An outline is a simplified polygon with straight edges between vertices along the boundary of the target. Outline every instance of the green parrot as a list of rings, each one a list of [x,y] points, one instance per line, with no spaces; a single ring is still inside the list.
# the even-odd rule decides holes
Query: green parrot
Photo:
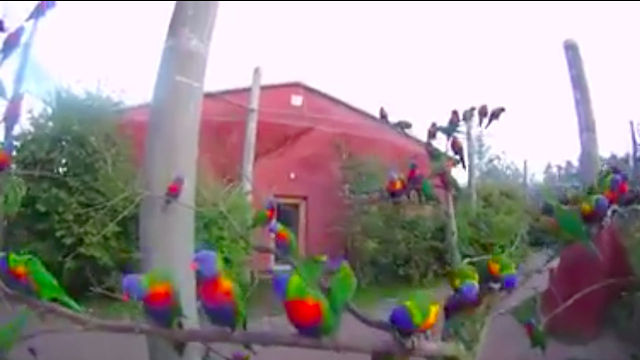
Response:
[[[439,200],[435,194],[435,192],[433,186],[429,180],[425,178],[422,182],[421,187],[421,189],[422,195],[426,202],[435,202]]]
[[[4,272],[6,265],[8,274],[3,275],[13,280],[10,283],[18,284],[19,287],[26,290],[24,292],[44,301],[54,301],[68,308],[77,312],[83,312],[82,307],[75,302],[63,289],[52,274],[48,272],[43,263],[36,257],[30,254],[16,254],[12,253],[6,254],[2,253],[0,271]]]
[[[20,338],[27,324],[29,312],[26,308],[22,308],[14,317],[2,326],[0,328],[0,359],[4,360],[8,358],[9,353]]]
[[[357,279],[353,270],[346,259],[341,258],[336,260],[330,260],[327,264],[328,270],[332,273],[329,278],[328,298],[330,306],[335,313],[340,316],[344,310],[348,302],[354,297],[358,284]]]
[[[510,314],[523,326],[529,339],[531,348],[539,348],[543,354],[546,352],[547,344],[547,335],[541,325],[541,320],[538,311],[537,305],[539,304],[536,296],[532,296],[515,307],[510,310]]]

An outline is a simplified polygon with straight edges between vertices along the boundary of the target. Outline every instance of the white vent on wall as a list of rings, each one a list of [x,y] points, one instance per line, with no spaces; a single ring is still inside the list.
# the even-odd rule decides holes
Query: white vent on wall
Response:
[[[290,98],[290,104],[293,106],[298,107],[302,106],[303,102],[304,99],[302,95],[294,94],[292,94]]]

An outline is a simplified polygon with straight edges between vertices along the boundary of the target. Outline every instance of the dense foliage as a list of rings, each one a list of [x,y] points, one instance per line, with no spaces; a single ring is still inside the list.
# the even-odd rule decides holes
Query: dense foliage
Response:
[[[19,135],[15,159],[15,171],[7,178],[3,209],[8,215],[6,246],[14,250],[29,250],[38,255],[52,272],[74,296],[88,295],[92,286],[118,287],[122,271],[135,271],[139,262],[137,226],[139,205],[142,193],[136,182],[136,170],[132,162],[131,144],[118,131],[116,122],[120,104],[105,96],[89,93],[80,95],[62,89],[56,95],[47,110],[32,117],[30,128]],[[233,186],[225,187],[205,179],[197,183],[196,240],[202,246],[214,247],[223,254],[233,271],[240,271],[244,267],[249,249],[249,204],[240,190]]]

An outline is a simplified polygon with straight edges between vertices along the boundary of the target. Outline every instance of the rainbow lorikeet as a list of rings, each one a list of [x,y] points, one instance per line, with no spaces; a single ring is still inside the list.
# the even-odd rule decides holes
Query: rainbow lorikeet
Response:
[[[179,292],[170,273],[162,270],[154,270],[144,274],[129,274],[123,277],[122,281],[123,297],[124,300],[132,300],[142,302],[145,314],[155,325],[166,328],[172,328],[183,329],[182,320],[184,316],[180,302]],[[184,343],[174,343],[173,347],[178,354],[182,354],[186,346]]]
[[[446,126],[442,127],[442,126],[438,127],[438,130],[446,136],[447,142],[457,133],[459,133],[460,118],[459,114],[457,110],[452,110],[450,118]]]
[[[278,298],[283,299],[283,303],[288,319],[301,335],[315,338],[334,335],[339,327],[342,314],[346,305],[352,298],[357,287],[357,280],[347,262],[343,260],[326,262],[325,257],[313,256],[302,261],[295,270],[283,270],[274,274],[273,286]],[[325,295],[318,284],[322,276],[327,270],[331,273],[328,283],[327,295]]]
[[[266,202],[264,208],[257,212],[255,214],[252,221],[252,227],[263,226],[269,224],[276,219],[277,213],[276,215],[277,209],[277,201],[273,197],[269,197]]]
[[[294,233],[287,228],[287,227],[276,220],[272,220],[268,227],[268,230],[270,235],[273,239],[275,243],[275,248],[281,255],[290,257],[297,258],[298,254],[297,243],[297,239]]]
[[[22,37],[24,33],[24,26],[20,26],[14,30],[6,36],[0,49],[0,65],[10,56],[12,55],[19,46],[21,42]]]
[[[476,302],[479,295],[479,275],[476,269],[471,265],[467,264],[463,264],[450,271],[448,278],[450,286],[454,292],[458,293],[459,297],[471,303]]]
[[[476,108],[473,106],[468,109],[464,111],[462,117],[462,121],[467,124],[469,124],[472,120],[473,122],[473,117],[475,113]]]
[[[29,15],[26,20],[26,21],[35,20],[42,18],[47,12],[55,7],[56,3],[56,1],[40,1],[34,8]]]
[[[250,355],[246,353],[238,351],[236,351],[232,354],[231,359],[232,360],[250,360]]]
[[[409,170],[406,178],[407,180],[407,196],[409,199],[414,191],[418,194],[418,199],[420,202],[427,201],[434,201],[436,198],[431,184],[419,170],[416,161],[411,161],[409,166]]]
[[[7,170],[11,165],[11,156],[8,152],[3,149],[0,149],[0,172]]]
[[[618,169],[606,169],[601,175],[599,180],[598,185],[603,194],[611,204],[617,204],[622,196],[628,193],[628,176]]]
[[[464,170],[465,169],[466,170],[464,151],[462,143],[456,136],[453,136],[451,142],[451,149],[455,156],[457,156]]]
[[[414,335],[425,334],[436,324],[440,310],[440,304],[433,300],[428,292],[424,290],[418,290],[409,295],[406,299],[395,306],[391,311],[388,321],[395,330],[400,339],[404,341],[409,340],[413,346],[415,338]]]
[[[606,217],[609,207],[609,200],[605,196],[601,195],[592,195],[583,200],[580,205],[580,211],[583,221],[587,223],[599,223]]]
[[[399,174],[394,171],[390,171],[388,177],[386,188],[386,191],[390,199],[395,202],[399,201],[405,193],[407,188],[407,184],[403,176]]]
[[[434,122],[433,121],[428,130],[427,139],[428,141],[432,141],[436,139],[437,138],[438,128],[437,124]]]
[[[379,119],[385,122],[389,122],[388,114],[384,107],[380,107],[379,112]]]
[[[577,241],[587,244],[591,243],[591,240],[589,231],[582,219],[580,212],[576,209],[566,206],[560,204],[549,196],[545,194],[546,202],[544,209],[544,215],[551,217],[554,221],[554,230],[559,239],[569,243]]]
[[[246,307],[246,299],[239,286],[223,268],[222,262],[216,252],[211,250],[201,250],[194,255],[192,265],[196,272],[197,276],[197,291],[198,299],[204,312],[211,323],[215,325],[228,328],[234,331],[239,327],[245,331],[247,326]]]
[[[489,129],[488,128],[493,121],[497,121],[500,117],[506,110],[504,107],[499,107],[494,109],[490,112],[488,121],[486,126],[485,129]]]
[[[478,123],[480,128],[482,127],[484,119],[486,119],[487,118],[489,113],[488,108],[486,104],[482,104],[478,109],[478,117],[479,123]]]
[[[185,180],[183,176],[177,175],[168,185],[165,194],[165,207],[169,205],[172,202],[177,200],[180,196],[182,192],[184,185]]]
[[[525,330],[530,343],[531,348],[539,348],[543,354],[546,352],[547,344],[547,335],[542,326],[537,307],[537,296],[533,296],[523,301],[508,312],[521,324]]]
[[[75,302],[64,290],[58,283],[54,276],[49,272],[41,261],[33,255],[29,254],[17,254],[9,252],[10,253],[0,253],[0,270],[3,278],[8,280],[7,285],[20,292],[37,298],[43,301],[54,301],[74,311],[81,312],[83,311],[82,307]]]
[[[489,259],[486,264],[491,283],[497,284],[501,290],[504,290],[510,292],[516,288],[518,283],[518,277],[516,264],[504,255],[499,255],[495,254]]]

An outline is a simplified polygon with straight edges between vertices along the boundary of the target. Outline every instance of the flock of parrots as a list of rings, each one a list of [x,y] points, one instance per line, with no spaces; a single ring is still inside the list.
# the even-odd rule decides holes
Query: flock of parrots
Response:
[[[358,284],[355,274],[346,259],[315,255],[302,258],[298,255],[296,235],[276,219],[277,203],[271,197],[263,208],[254,215],[252,226],[266,228],[275,245],[275,251],[295,265],[290,269],[272,271],[272,284],[274,293],[281,303],[291,324],[301,336],[317,338],[333,336],[340,327],[342,315],[355,294]],[[575,193],[558,202],[548,195],[541,212],[546,228],[559,239],[569,242],[578,241],[591,244],[591,228],[598,228],[608,216],[612,207],[624,205],[629,192],[628,177],[617,168],[609,168],[602,172],[597,183],[582,193]],[[443,305],[445,335],[454,330],[448,327],[452,320],[471,313],[481,305],[486,295],[492,292],[512,292],[518,285],[518,266],[504,254],[497,253],[472,265],[466,262],[450,270],[448,278],[452,292]],[[214,249],[202,249],[194,254],[191,266],[197,281],[197,297],[201,310],[211,324],[234,331],[247,329],[246,297],[231,272],[227,270],[221,257]],[[122,280],[123,299],[140,302],[147,317],[157,326],[168,328],[181,328],[182,312],[179,294],[171,273],[159,269],[143,274],[126,274]],[[85,311],[62,288],[37,257],[28,253],[0,252],[0,279],[12,290],[46,301],[56,302],[74,311]],[[418,290],[392,308],[387,320],[397,339],[410,346],[420,336],[429,337],[431,331],[439,320],[442,306],[425,290]],[[418,173],[416,163],[411,163],[406,179],[392,172],[385,189],[393,200],[408,195],[412,191],[418,191],[423,198],[434,199],[433,190],[428,180]],[[531,308],[525,313],[514,313],[528,335],[532,346],[546,350],[546,337],[535,308]],[[165,207],[179,199],[185,179],[178,176],[167,186]],[[504,108],[497,108],[488,122],[495,121]],[[248,359],[248,354],[236,352],[234,359]],[[182,352],[185,344],[174,344],[176,351]]]

